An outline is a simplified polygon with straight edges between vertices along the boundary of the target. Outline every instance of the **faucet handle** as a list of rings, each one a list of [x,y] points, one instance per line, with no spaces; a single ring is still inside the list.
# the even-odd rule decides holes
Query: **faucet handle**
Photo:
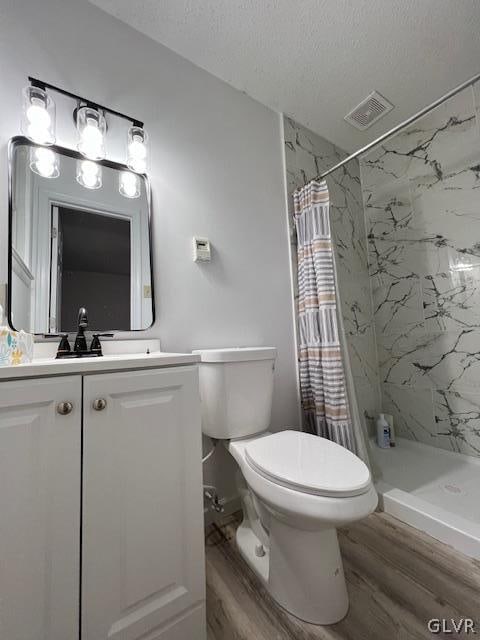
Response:
[[[100,356],[103,355],[101,343],[99,337],[113,337],[114,333],[92,333],[92,339],[90,349],[91,352]]]
[[[61,357],[63,355],[71,353],[71,348],[68,339],[68,333],[64,333],[66,334],[60,334],[60,336],[56,336],[61,338],[57,351],[57,358]]]

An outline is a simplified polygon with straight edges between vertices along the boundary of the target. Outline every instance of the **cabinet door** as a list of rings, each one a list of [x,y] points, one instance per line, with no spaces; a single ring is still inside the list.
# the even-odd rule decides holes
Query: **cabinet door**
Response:
[[[204,563],[201,452],[201,430],[196,366],[169,369],[95,375],[84,377],[83,573],[82,604],[82,640],[148,640],[202,640],[204,636]],[[195,632],[179,632],[190,627],[192,615],[197,621]],[[95,404],[98,399],[106,401],[106,406]]]
[[[79,584],[81,420],[81,377],[68,377],[0,383],[0,638],[7,640],[78,640],[79,626]],[[73,407],[62,407],[58,405],[63,402],[70,402]]]

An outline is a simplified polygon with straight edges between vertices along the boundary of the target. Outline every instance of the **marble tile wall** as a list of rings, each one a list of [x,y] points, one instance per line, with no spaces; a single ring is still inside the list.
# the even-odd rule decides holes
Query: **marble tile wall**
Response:
[[[336,249],[338,273],[342,310],[351,364],[361,413],[368,429],[372,430],[372,420],[380,410],[380,394],[367,254],[365,223],[358,161],[353,161],[327,178],[331,201],[331,212],[332,234]],[[329,168],[347,155],[344,151],[290,119],[284,117],[284,135],[289,211],[294,279],[296,285],[296,236],[294,228],[292,195],[294,190]]]
[[[442,448],[480,457],[480,86],[468,88],[407,129],[374,150],[361,160],[361,178],[366,219],[370,270],[383,409],[395,415],[399,435]]]

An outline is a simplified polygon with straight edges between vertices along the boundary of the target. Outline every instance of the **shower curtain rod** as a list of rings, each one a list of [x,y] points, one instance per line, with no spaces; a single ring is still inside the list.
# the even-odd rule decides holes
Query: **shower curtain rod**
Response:
[[[312,181],[318,181],[323,179],[342,166],[346,164],[350,161],[365,153],[402,129],[428,113],[447,100],[471,85],[480,80],[480,74],[479,73],[458,86],[415,114],[393,128],[370,143],[361,148],[347,157],[342,161],[335,165],[327,171],[308,181],[306,184]]]

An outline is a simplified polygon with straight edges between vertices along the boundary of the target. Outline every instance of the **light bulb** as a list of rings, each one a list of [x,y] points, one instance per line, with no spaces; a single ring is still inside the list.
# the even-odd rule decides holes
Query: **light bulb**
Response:
[[[138,198],[140,195],[140,180],[139,176],[134,173],[127,171],[125,171],[120,174],[120,181],[119,190],[121,194],[128,198]]]
[[[27,132],[27,136],[33,141],[40,143],[44,143],[46,138],[45,133],[45,129],[32,123],[28,125]]]
[[[130,145],[130,152],[131,156],[137,160],[145,160],[147,155],[147,150],[145,145],[143,141],[137,135]]]
[[[105,158],[105,144],[106,122],[102,113],[95,109],[88,107],[81,107],[77,113],[78,149],[84,156],[92,160],[99,160]]]
[[[102,174],[100,165],[90,160],[77,161],[77,181],[83,186],[90,189],[99,189],[102,185]]]
[[[52,175],[54,171],[55,163],[55,154],[51,150],[47,149],[38,149],[36,152],[36,165],[41,175],[43,175],[47,177]]]
[[[42,89],[35,87],[26,87],[23,92],[22,132],[33,141],[39,144],[48,145],[55,143],[54,119],[55,121],[55,106],[53,101],[49,95]]]
[[[31,125],[41,128],[48,128],[51,122],[51,118],[43,103],[40,100],[33,98],[31,106],[28,107],[26,114],[28,120]]]
[[[96,124],[89,123],[83,130],[80,143],[80,151],[86,156],[94,159],[102,157],[103,136]]]
[[[146,160],[144,159],[134,159],[132,158],[129,162],[129,167],[134,171],[137,173],[145,173],[146,171]]]
[[[42,147],[32,147],[30,154],[30,166],[32,171],[45,178],[55,178],[59,176],[58,158],[57,154],[50,149]]]
[[[147,150],[145,145],[142,140],[134,139],[131,143],[129,147],[129,165],[135,172],[140,173],[144,173],[146,170],[146,162]]]
[[[90,187],[94,186],[97,180],[97,172],[98,174],[97,168],[93,162],[89,161],[84,161],[82,164],[82,172],[84,180],[86,186]]]

